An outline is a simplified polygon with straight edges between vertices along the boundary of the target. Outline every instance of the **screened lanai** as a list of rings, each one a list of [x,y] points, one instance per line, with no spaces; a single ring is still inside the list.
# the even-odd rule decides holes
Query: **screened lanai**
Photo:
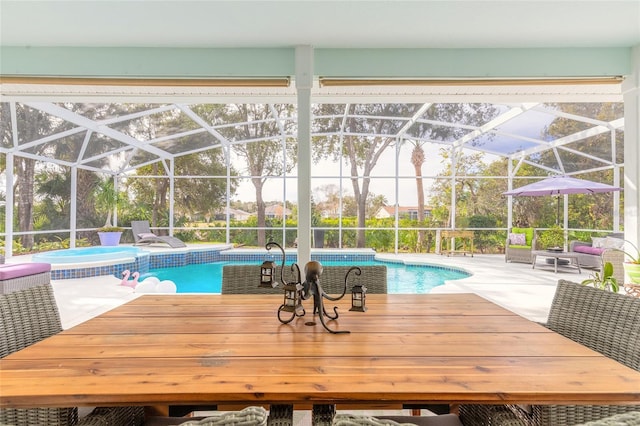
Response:
[[[413,86],[411,96],[397,96],[397,102],[373,102],[383,89],[359,88],[359,94],[325,93],[326,103],[312,103],[310,127],[312,160],[307,179],[314,206],[309,207],[313,218],[338,219],[331,224],[311,223],[311,231],[338,228],[335,247],[354,247],[358,245],[348,234],[372,227],[364,222],[347,223],[347,199],[363,189],[384,199],[382,204],[395,220],[377,226],[395,236],[392,251],[402,250],[401,231],[475,228],[463,219],[468,212],[457,213],[458,182],[498,181],[484,190],[496,191],[517,187],[551,174],[585,176],[620,186],[623,164],[624,109],[622,102],[506,102],[481,102],[482,96],[469,94],[469,102],[417,102],[425,88]],[[97,222],[92,230],[78,217],[83,202],[77,184],[78,170],[95,173],[125,189],[135,179],[164,179],[167,183],[165,212],[167,233],[203,230],[214,216],[226,226],[220,242],[238,244],[233,232],[239,228],[265,232],[288,247],[300,234],[298,221],[239,225],[233,214],[238,201],[255,202],[259,196],[270,205],[281,205],[281,219],[287,219],[284,210],[300,208],[299,185],[298,137],[299,129],[297,105],[290,101],[290,87],[283,87],[272,102],[197,103],[187,102],[137,103],[13,101],[2,104],[4,135],[1,148],[7,155],[7,164],[20,165],[20,157],[37,161],[36,170],[52,170],[76,176],[68,182],[70,207],[67,227],[45,229],[43,234],[66,231],[73,247],[77,236],[100,227]],[[195,181],[214,181],[223,189],[207,210],[189,213],[201,219],[176,224],[176,216],[185,216],[178,193]],[[447,186],[452,189],[439,220],[408,225],[400,220],[401,210],[421,204],[431,217],[430,194]],[[208,151],[216,154],[203,160],[220,162],[215,175],[176,167],[176,162]],[[492,230],[508,230],[513,224],[513,198],[494,194],[497,205],[491,210],[504,219]],[[619,82],[611,80],[590,87],[593,101],[620,98],[613,93]],[[620,230],[620,201],[618,193],[608,195],[611,219],[601,230]],[[503,160],[502,168],[492,174],[479,167],[458,168],[454,165],[464,158],[487,163]],[[6,204],[6,225],[13,223],[19,200]],[[7,226],[7,241],[29,232],[38,235],[38,230],[25,231]],[[28,123],[43,121],[53,124],[36,134]],[[18,182],[17,174],[6,173],[7,189]],[[381,205],[366,206],[363,215],[370,218]],[[126,227],[130,224],[119,221],[117,208],[114,213],[114,224]],[[245,91],[258,99],[263,89],[253,89]],[[260,194],[248,183],[261,181]],[[567,223],[568,200],[564,200],[564,218]],[[332,206],[324,197],[335,196],[339,195]],[[275,237],[269,233],[275,225],[281,232]],[[416,169],[415,154],[424,156]],[[566,93],[566,99],[576,98],[575,94]],[[526,175],[520,172],[525,166],[530,168]],[[500,95],[498,86],[491,97]],[[357,158],[352,150],[362,150]],[[147,170],[141,178],[138,170]]]

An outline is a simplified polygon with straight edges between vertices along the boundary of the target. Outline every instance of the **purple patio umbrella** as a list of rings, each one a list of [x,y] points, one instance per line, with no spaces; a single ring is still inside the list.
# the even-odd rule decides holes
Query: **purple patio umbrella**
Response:
[[[620,191],[622,188],[596,182],[560,175],[547,178],[509,191],[503,192],[503,195],[520,196],[535,196],[575,194],[604,193],[607,192]],[[559,222],[559,197],[558,202],[556,224]]]

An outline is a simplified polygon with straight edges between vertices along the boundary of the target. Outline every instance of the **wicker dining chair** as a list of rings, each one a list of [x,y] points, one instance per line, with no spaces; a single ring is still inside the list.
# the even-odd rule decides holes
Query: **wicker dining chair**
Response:
[[[312,414],[312,425],[315,426],[415,426],[463,426],[458,417],[453,414],[432,415],[428,416],[388,415],[373,416],[360,414],[344,413],[336,414],[334,407],[327,405],[319,405],[314,407]]]
[[[225,412],[189,419],[183,418],[154,416],[150,417],[145,420],[144,426],[292,426],[293,412],[293,406],[287,405],[272,405],[268,411],[262,407],[256,406],[249,406],[239,411]]]
[[[640,372],[640,299],[621,294],[614,293],[563,280],[559,280],[546,326],[552,330],[623,364]],[[638,406],[618,405],[535,405],[528,406],[514,405],[483,405],[463,404],[458,408],[463,425],[470,426],[482,425],[491,426],[527,426],[532,425],[555,426],[576,425],[631,411],[638,410]]]
[[[62,331],[59,313],[50,282],[4,294],[0,294],[0,359],[8,355]],[[141,425],[144,415],[143,407],[120,407],[96,408],[87,416],[79,419],[77,407],[66,408],[0,409],[0,424],[16,426],[25,425],[45,425],[49,426],[86,425],[134,426]]]
[[[577,426],[640,426],[640,411],[633,411],[612,416],[602,419],[593,421],[579,425]]]
[[[260,279],[260,265],[223,265],[221,294],[281,294],[282,290],[278,287],[274,288],[262,288],[258,287]],[[348,285],[356,281],[367,287],[367,293],[374,294],[387,294],[387,267],[383,265],[365,265],[359,266],[362,272],[360,276],[350,275]],[[326,293],[334,295],[343,292],[345,276],[351,266],[333,265],[323,267],[323,272],[320,278],[320,283]],[[287,266],[284,274],[286,281],[297,279]],[[276,266],[276,277],[280,278],[280,266]],[[302,266],[300,273],[304,273]],[[351,288],[347,288],[348,293]]]

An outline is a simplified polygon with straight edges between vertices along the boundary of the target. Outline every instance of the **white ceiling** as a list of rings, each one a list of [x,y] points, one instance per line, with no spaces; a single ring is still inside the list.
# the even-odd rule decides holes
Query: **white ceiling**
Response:
[[[343,0],[251,1],[241,0],[161,1],[153,0],[119,1],[0,0],[0,43],[4,46],[101,46],[168,47],[285,47],[308,45],[318,48],[426,48],[628,47],[640,44],[640,0],[568,1],[561,0],[535,1],[469,1]]]

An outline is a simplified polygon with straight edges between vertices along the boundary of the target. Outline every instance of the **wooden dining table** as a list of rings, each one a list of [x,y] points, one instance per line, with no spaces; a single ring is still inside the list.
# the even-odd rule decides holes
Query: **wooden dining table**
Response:
[[[308,301],[306,315],[284,325],[277,320],[277,310],[284,298],[280,295],[145,295],[0,360],[0,407],[137,405],[154,406],[200,404],[338,403],[363,405],[441,403],[640,404],[640,373],[622,365],[474,294],[367,294],[367,312],[350,311],[350,297],[326,304],[328,311],[338,305],[339,319],[330,322],[331,329],[351,331],[346,334],[329,334],[314,317]]]

